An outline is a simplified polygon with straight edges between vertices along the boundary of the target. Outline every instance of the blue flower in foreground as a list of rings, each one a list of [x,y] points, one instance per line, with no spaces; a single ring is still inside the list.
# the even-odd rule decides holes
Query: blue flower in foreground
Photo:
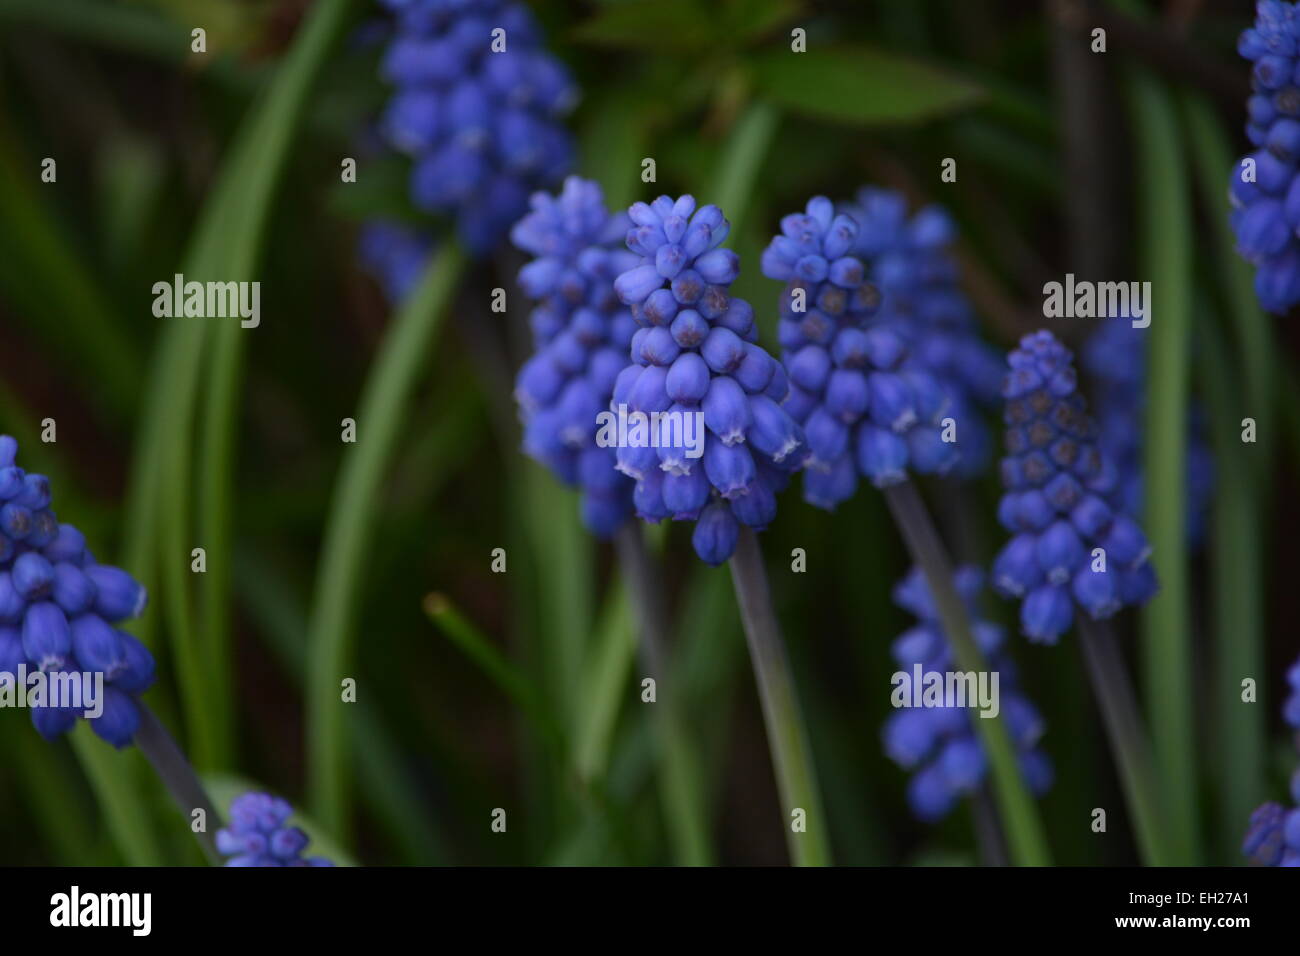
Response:
[[[974,313],[960,286],[960,268],[950,249],[957,229],[946,211],[938,205],[925,206],[909,218],[906,198],[894,190],[866,187],[859,190],[853,202],[840,205],[839,211],[852,217],[860,227],[851,253],[867,265],[867,278],[878,288],[882,306],[872,321],[899,334],[909,346],[908,366],[928,371],[938,380],[951,404],[946,414],[957,423],[960,454],[953,470],[966,478],[983,473],[992,452],[992,439],[984,416],[998,407],[1003,369],[1001,354],[979,337]]]
[[[1295,4],[1260,0],[1255,25],[1242,33],[1238,45],[1239,53],[1253,64],[1246,133],[1255,150],[1232,168],[1229,193],[1234,207],[1230,217],[1241,255],[1256,266],[1255,291],[1263,308],[1283,314],[1300,300],[1300,245],[1296,231],[1300,224],[1300,179],[1297,175],[1297,164],[1300,160],[1300,87],[1296,71],[1300,63],[1300,15]]]
[[[1247,833],[1243,841],[1242,852],[1252,863],[1265,866],[1300,866],[1300,767],[1292,775],[1290,786],[1292,802],[1297,806],[1289,809],[1276,802],[1267,802],[1256,809],[1251,816]],[[1283,707],[1284,720],[1292,728],[1300,732],[1300,659],[1288,669],[1286,677],[1290,693]],[[1296,741],[1300,745],[1300,734]]]
[[[100,737],[120,749],[131,742],[141,720],[136,698],[154,681],[154,661],[149,651],[133,636],[112,626],[142,613],[147,592],[125,570],[97,563],[86,547],[84,536],[74,526],[59,523],[50,508],[50,487],[45,476],[26,472],[15,464],[18,446],[11,436],[0,436],[0,682],[17,684],[20,667],[25,669],[28,686],[15,688],[32,706],[32,722],[48,740],[72,729],[78,717],[97,708],[90,703],[102,686],[98,702],[103,710],[87,720]]]
[[[880,306],[880,295],[861,260],[850,254],[859,238],[859,224],[848,214],[835,214],[829,198],[814,197],[804,212],[783,217],[780,235],[774,237],[761,258],[764,275],[787,283],[781,295],[779,334],[790,390],[784,406],[805,431],[810,454],[804,478],[804,496],[810,503],[829,509],[854,494],[860,472],[879,487],[906,480],[908,468],[925,473],[944,472],[957,460],[956,443],[943,440],[939,422],[947,412],[949,401],[932,375],[908,361],[907,339],[892,327],[869,322]]]
[[[907,790],[908,802],[917,817],[933,822],[947,815],[961,798],[977,790],[987,775],[987,761],[974,724],[980,718],[978,701],[970,700],[964,707],[946,699],[941,706],[899,708],[890,715],[883,728],[884,747],[889,757],[904,768],[915,771]],[[1044,730],[1044,720],[1030,701],[1019,691],[1014,663],[1005,654],[1003,629],[975,618],[975,605],[984,580],[978,569],[968,566],[956,571],[953,581],[972,614],[974,638],[987,658],[991,671],[999,673],[998,697],[1001,718],[1005,720],[1029,789],[1040,797],[1051,785],[1054,773],[1050,759],[1037,745]],[[936,673],[944,677],[954,669],[953,657],[922,574],[915,568],[894,588],[894,602],[917,617],[919,623],[895,640],[891,651],[902,672],[913,678],[915,665],[921,665],[923,674]]]
[[[237,797],[231,804],[229,825],[217,831],[216,840],[218,851],[229,858],[225,865],[235,867],[334,866],[330,860],[320,857],[303,858],[301,854],[310,841],[307,835],[301,828],[285,826],[293,811],[288,801],[263,793],[250,792]]]
[[[999,522],[1015,535],[993,562],[993,588],[1004,596],[1022,598],[1020,619],[1024,633],[1032,640],[1052,644],[1072,625],[1075,604],[1095,619],[1107,618],[1124,606],[1144,603],[1158,590],[1146,537],[1134,519],[1110,502],[1115,486],[1116,472],[1097,446],[1097,427],[1088,415],[1084,398],[1079,394],[1070,351],[1045,330],[1024,337],[1009,357],[1010,370],[1004,384],[1007,455],[1000,466],[1005,493],[999,505]]]
[[[1111,504],[1129,515],[1142,514],[1143,428],[1144,424],[1147,330],[1133,326],[1126,318],[1105,321],[1088,340],[1081,355],[1082,364],[1094,384],[1095,408],[1098,427],[1098,443],[1103,455],[1116,469],[1115,486],[1110,498]],[[1189,417],[1187,441],[1187,534],[1194,545],[1203,539],[1206,518],[1214,483],[1213,459],[1206,440],[1203,416],[1199,407],[1193,406]]]
[[[780,405],[788,389],[785,371],[757,342],[752,306],[727,292],[740,270],[736,253],[720,247],[730,228],[717,205],[697,207],[693,196],[665,196],[630,207],[626,246],[639,257],[638,264],[618,277],[614,287],[640,327],[631,340],[632,363],[617,378],[611,407],[651,416],[660,424],[651,442],[619,443],[618,468],[637,482],[633,498],[638,516],[653,523],[665,518],[697,521],[692,539],[697,555],[713,566],[727,560],[735,549],[741,524],[761,530],[776,516],[776,495],[804,460],[804,431]]]
[[[518,275],[521,288],[538,303],[530,318],[536,351],[518,373],[515,392],[524,426],[524,448],[528,454],[551,469],[564,482],[581,487],[583,522],[596,534],[608,538],[632,512],[632,481],[618,471],[615,448],[596,445],[597,414],[609,408],[617,377],[629,365],[628,352],[637,324],[614,292],[614,278],[636,265],[638,257],[621,247],[630,222],[625,215],[608,213],[598,184],[570,176],[559,195],[534,194],[531,211],[513,227],[513,243],[536,257]]]
[[[444,0],[383,0],[396,16],[396,34],[382,58],[382,76],[397,88],[382,118],[383,134],[393,148],[415,159],[410,184],[413,203],[423,210],[455,219],[461,239],[478,254],[490,251],[525,210],[530,193],[558,181],[572,164],[572,142],[559,120],[573,105],[577,93],[565,68],[543,48],[540,31],[525,4],[503,0],[477,0],[473,3]]]

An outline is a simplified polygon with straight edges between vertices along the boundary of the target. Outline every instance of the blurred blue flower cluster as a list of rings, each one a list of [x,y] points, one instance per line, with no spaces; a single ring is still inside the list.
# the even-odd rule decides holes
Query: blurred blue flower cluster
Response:
[[[842,204],[839,210],[853,218],[860,227],[851,253],[867,265],[867,278],[879,289],[880,308],[874,319],[902,337],[909,347],[908,365],[930,372],[944,390],[950,404],[945,414],[957,421],[960,453],[954,467],[956,474],[967,478],[984,472],[992,454],[992,439],[985,417],[999,406],[1003,366],[1001,354],[980,337],[973,311],[960,286],[960,269],[949,248],[956,237],[956,226],[942,206],[928,205],[909,217],[906,198],[897,191],[864,186],[852,202]]]
[[[371,221],[362,228],[359,239],[359,257],[363,268],[377,279],[389,303],[399,303],[411,292],[427,264],[433,248],[433,240],[427,233],[408,225],[385,221]]]
[[[724,562],[735,550],[741,524],[762,530],[776,515],[776,495],[804,460],[804,432],[780,404],[788,390],[786,372],[759,344],[752,306],[727,292],[739,273],[738,255],[720,247],[731,227],[715,205],[697,206],[693,196],[665,197],[631,206],[626,243],[639,263],[618,277],[614,288],[640,327],[631,340],[631,364],[618,375],[612,403],[642,414],[672,413],[661,420],[678,433],[654,436],[658,447],[619,446],[618,468],[637,481],[634,498],[638,516],[653,523],[665,518],[697,521],[692,542],[699,557],[713,566]],[[693,457],[678,427],[702,420],[700,457]]]
[[[1112,506],[1130,515],[1141,515],[1143,500],[1143,433],[1146,404],[1146,331],[1121,318],[1105,321],[1086,343],[1081,356],[1083,366],[1094,384],[1095,412],[1098,428],[1098,443],[1104,458],[1115,466],[1115,483],[1110,499]],[[1193,405],[1189,417],[1187,441],[1187,535],[1192,544],[1199,544],[1205,533],[1206,517],[1214,485],[1213,459],[1205,433],[1204,417],[1199,406]]]
[[[240,795],[231,802],[229,825],[217,831],[216,840],[218,851],[229,858],[225,865],[229,867],[329,867],[335,864],[322,857],[303,858],[301,854],[310,841],[307,835],[301,828],[285,826],[293,811],[288,801],[263,793],[252,792]]]
[[[1290,788],[1293,807],[1289,810],[1281,804],[1271,801],[1260,806],[1252,813],[1242,847],[1243,854],[1255,864],[1266,866],[1300,866],[1300,766],[1291,777]],[[1283,708],[1284,721],[1296,734],[1297,746],[1300,750],[1300,658],[1289,668],[1286,676],[1289,694]]]
[[[1075,603],[1094,619],[1109,617],[1123,606],[1146,603],[1158,588],[1147,539],[1135,520],[1111,502],[1116,485],[1116,470],[1099,448],[1097,429],[1079,392],[1071,353],[1048,331],[1026,335],[1009,357],[1010,370],[1004,384],[1007,456],[1000,463],[1004,492],[998,511],[999,522],[1014,535],[993,563],[993,587],[1004,596],[1022,598],[1020,618],[1023,631],[1032,640],[1053,644],[1072,624]]]
[[[774,237],[762,256],[763,274],[786,283],[780,299],[779,337],[791,390],[784,406],[805,431],[810,454],[804,479],[804,496],[810,503],[829,509],[853,495],[861,473],[879,487],[905,480],[909,469],[924,473],[943,473],[953,466],[958,456],[956,442],[943,440],[939,421],[947,412],[950,401],[932,374],[908,360],[908,335],[889,324],[868,324],[881,305],[879,288],[869,280],[865,263],[851,253],[863,241],[859,224],[850,214],[836,213],[829,198],[814,197],[803,212],[782,217],[781,234]]]
[[[70,690],[77,683],[82,702],[96,692],[87,682],[102,674],[102,713],[87,719],[95,733],[117,748],[132,742],[141,718],[135,698],[152,684],[156,672],[152,655],[136,638],[112,625],[141,614],[146,602],[146,591],[124,570],[96,562],[79,530],[68,524],[60,524],[50,509],[51,493],[47,477],[26,472],[15,464],[19,444],[11,436],[0,436],[0,680],[17,682],[20,665],[26,669],[30,686],[14,688],[20,693],[29,693],[33,676],[39,672],[51,692],[57,680]],[[95,708],[75,706],[65,698],[55,707],[53,696],[31,710],[32,721],[41,734],[50,739],[70,730],[84,712]]]
[[[1282,314],[1300,300],[1300,243],[1296,231],[1300,224],[1300,176],[1296,176],[1300,155],[1300,85],[1297,81],[1297,69],[1300,65],[1300,13],[1294,3],[1260,0],[1254,25],[1242,33],[1237,47],[1241,55],[1252,62],[1252,94],[1248,100],[1246,134],[1254,148],[1230,173],[1230,194],[1234,207],[1230,219],[1241,255],[1256,266],[1255,291],[1264,309]]]
[[[531,211],[511,229],[513,244],[535,256],[519,273],[519,285],[529,297],[539,302],[529,316],[536,352],[521,368],[516,380],[515,395],[524,425],[524,450],[554,472],[562,481],[582,488],[582,515],[587,528],[601,537],[609,537],[632,512],[632,481],[618,471],[615,448],[596,445],[597,414],[609,408],[617,377],[629,364],[628,353],[637,324],[628,309],[619,302],[614,290],[615,278],[637,264],[638,257],[622,247],[630,222],[625,214],[608,212],[598,184],[570,176],[558,197],[539,192],[531,198]]]
[[[986,757],[972,721],[982,719],[975,701],[962,707],[946,700],[942,706],[900,708],[890,715],[883,728],[884,747],[889,757],[906,769],[916,771],[907,788],[907,800],[916,817],[933,822],[947,815],[961,798],[978,790],[988,772]],[[1046,727],[1038,711],[1019,690],[1016,668],[1004,651],[1005,635],[1001,628],[976,618],[976,603],[983,586],[983,574],[971,565],[957,570],[953,580],[971,615],[974,640],[987,658],[991,672],[997,672],[999,705],[1029,790],[1040,796],[1050,788],[1054,771],[1049,757],[1037,746]],[[891,651],[898,666],[909,675],[918,663],[924,672],[945,675],[954,669],[953,657],[921,570],[914,568],[894,589],[894,602],[915,616],[919,622],[895,640]]]
[[[565,67],[544,49],[541,33],[526,4],[499,0],[381,0],[396,16],[396,31],[382,58],[382,76],[396,88],[382,119],[382,134],[394,149],[415,159],[409,186],[413,202],[420,209],[452,219],[465,246],[480,255],[493,249],[526,208],[531,192],[558,182],[571,166],[573,150],[569,134],[559,121],[576,102],[577,92]]]

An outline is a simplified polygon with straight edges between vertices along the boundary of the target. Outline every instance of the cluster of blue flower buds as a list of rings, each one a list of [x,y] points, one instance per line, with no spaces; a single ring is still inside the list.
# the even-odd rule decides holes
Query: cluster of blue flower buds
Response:
[[[614,293],[614,279],[637,264],[637,256],[622,247],[630,223],[626,215],[608,213],[598,184],[570,176],[558,197],[539,192],[531,198],[531,211],[515,225],[510,235],[515,245],[536,257],[518,274],[522,291],[539,302],[529,316],[536,351],[517,375],[515,395],[524,425],[524,450],[553,471],[560,480],[582,489],[582,514],[585,525],[596,535],[608,538],[632,512],[632,481],[617,470],[616,448],[596,444],[598,414],[609,409],[617,377],[626,367],[636,322]]]
[[[538,26],[525,4],[504,0],[382,0],[396,15],[396,34],[384,54],[382,76],[397,88],[382,119],[382,132],[391,147],[414,158],[410,184],[412,200],[419,209],[453,218],[464,245],[480,255],[493,249],[524,210],[531,192],[559,181],[572,164],[572,142],[566,129],[558,121],[576,102],[576,90],[565,67],[544,49]]]
[[[694,198],[686,195],[631,205],[626,243],[638,262],[615,280],[615,290],[639,326],[630,343],[631,365],[620,372],[614,388],[612,407],[651,417],[652,442],[618,446],[618,468],[636,481],[634,500],[638,516],[653,523],[665,518],[696,521],[692,542],[699,557],[714,566],[728,559],[735,550],[741,524],[761,530],[776,516],[776,495],[804,460],[804,432],[781,404],[789,390],[784,368],[759,345],[752,306],[727,291],[740,272],[738,255],[720,247],[730,227],[717,205],[697,206]]]
[[[1256,266],[1255,291],[1263,308],[1276,313],[1284,313],[1300,300],[1300,239],[1296,238],[1300,220],[1300,74],[1300,12],[1295,4],[1276,0],[1260,0],[1255,25],[1242,33],[1237,46],[1241,55],[1252,62],[1252,94],[1247,102],[1248,120],[1245,133],[1255,149],[1232,170],[1229,190],[1234,207],[1230,220],[1242,255]]]
[[[51,739],[71,729],[80,715],[99,710],[87,719],[96,734],[119,749],[132,741],[141,720],[136,698],[154,682],[155,670],[152,654],[133,636],[113,626],[142,613],[147,592],[125,570],[96,562],[79,530],[58,522],[51,509],[50,483],[45,476],[26,472],[15,464],[19,444],[11,436],[0,436],[0,681],[15,681],[13,689],[31,701],[31,720],[42,735]],[[32,693],[40,683],[46,687],[43,696]],[[18,684],[19,675],[26,674],[27,687]]]
[[[301,857],[310,840],[307,834],[300,828],[285,825],[294,811],[288,801],[263,793],[252,792],[236,797],[231,804],[229,825],[216,833],[218,851],[229,858],[225,865],[231,867],[283,867],[334,866],[331,861],[322,857]]]
[[[880,290],[868,280],[864,263],[851,254],[859,235],[858,223],[846,213],[837,214],[829,198],[814,197],[804,211],[781,219],[781,234],[773,238],[762,257],[763,274],[786,283],[780,302],[779,338],[791,389],[785,408],[803,427],[811,455],[804,478],[805,499],[828,510],[853,495],[860,473],[880,487],[906,480],[909,468],[922,473],[943,473],[957,460],[956,442],[943,440],[940,423],[949,405],[943,391],[930,373],[908,365],[907,341],[895,329],[868,323],[880,306]]]
[[[1000,463],[1005,493],[999,504],[998,519],[1014,536],[994,561],[992,587],[1006,597],[1023,598],[1020,617],[1023,632],[1032,640],[1053,644],[1072,625],[1075,603],[1095,620],[1107,618],[1124,606],[1146,603],[1158,588],[1146,537],[1135,520],[1111,502],[1117,475],[1097,445],[1097,429],[1078,390],[1071,352],[1048,331],[1026,335],[1009,357],[1010,371],[1004,383],[1007,456]]]
[[[907,800],[916,817],[933,822],[946,816],[963,796],[975,793],[988,774],[987,758],[972,721],[981,720],[977,702],[968,700],[964,706],[947,699],[936,706],[899,708],[890,715],[883,728],[884,747],[891,760],[914,772],[907,789]],[[1004,651],[1005,636],[1002,628],[976,618],[976,603],[983,586],[983,574],[971,565],[957,570],[953,582],[971,614],[973,636],[993,672],[998,672],[998,705],[1019,759],[1021,771],[1031,792],[1041,796],[1051,785],[1054,776],[1050,759],[1037,745],[1046,727],[1038,710],[1019,690],[1014,664]],[[915,665],[920,665],[923,673],[945,675],[953,670],[953,656],[928,588],[920,570],[915,568],[894,589],[894,602],[918,618],[918,624],[901,635],[892,645],[892,653],[902,672],[911,674]]]
[[[1252,863],[1265,866],[1300,866],[1300,767],[1296,768],[1290,780],[1290,794],[1293,805],[1291,809],[1272,801],[1263,804],[1252,813],[1246,835],[1243,841],[1242,852]],[[1294,733],[1298,749],[1300,749],[1300,658],[1289,669],[1286,676],[1289,693],[1283,707],[1284,720]]]

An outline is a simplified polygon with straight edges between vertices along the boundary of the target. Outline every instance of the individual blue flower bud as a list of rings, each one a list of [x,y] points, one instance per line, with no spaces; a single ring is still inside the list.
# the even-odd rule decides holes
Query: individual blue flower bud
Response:
[[[137,617],[142,613],[147,603],[147,592],[127,571],[109,565],[93,564],[82,569],[95,587],[96,593],[94,605],[95,612],[108,621],[116,622]]]
[[[1021,627],[1026,636],[1035,642],[1055,644],[1059,638],[1072,625],[1073,615],[1069,593],[1066,588],[1051,584],[1045,584],[1037,587],[1027,594],[1021,607]]]
[[[82,570],[72,562],[61,561],[55,565],[55,578],[51,591],[56,604],[64,609],[64,613],[69,615],[80,614],[95,603],[95,586]]]
[[[702,401],[704,420],[710,431],[726,445],[734,445],[745,441],[746,432],[752,423],[752,415],[748,399],[743,389],[734,379],[724,375],[718,375],[712,379],[707,393]]]
[[[134,697],[115,686],[110,685],[103,688],[103,712],[97,717],[89,718],[88,721],[95,734],[119,750],[130,744],[139,728],[141,717],[139,707]]]
[[[22,634],[23,644],[28,660],[42,671],[63,667],[72,650],[71,634],[66,616],[58,606],[48,601],[40,601],[29,606],[23,618]]]
[[[863,424],[857,430],[856,459],[860,472],[881,488],[907,480],[906,466],[909,459],[909,450],[906,441],[894,432],[868,424]]]
[[[11,574],[13,586],[26,601],[41,600],[50,596],[54,582],[54,568],[46,558],[36,552],[28,552],[16,557]]]
[[[716,567],[728,559],[734,552],[738,539],[739,525],[728,504],[721,501],[716,501],[705,508],[695,526],[692,536],[692,544],[697,554],[705,563]]]
[[[107,679],[113,680],[126,666],[125,649],[118,632],[94,614],[84,614],[72,620],[70,624],[72,647],[78,662],[86,669],[104,673]]]

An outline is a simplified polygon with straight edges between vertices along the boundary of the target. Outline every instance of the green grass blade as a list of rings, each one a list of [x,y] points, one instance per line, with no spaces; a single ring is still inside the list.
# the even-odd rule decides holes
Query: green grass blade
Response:
[[[1265,796],[1266,713],[1258,704],[1242,703],[1240,681],[1247,676],[1264,683],[1264,576],[1261,564],[1267,531],[1261,519],[1272,497],[1271,464],[1278,426],[1275,357],[1271,319],[1259,306],[1253,289],[1252,268],[1236,253],[1223,177],[1234,161],[1229,140],[1212,110],[1200,98],[1184,97],[1183,114],[1204,206],[1215,229],[1215,260],[1244,375],[1234,375],[1222,337],[1203,314],[1198,330],[1200,364],[1210,406],[1217,486],[1212,505],[1214,630],[1216,647],[1213,690],[1216,764],[1220,769],[1219,849],[1229,861],[1237,861],[1242,823]],[[1246,416],[1256,419],[1258,442],[1248,446],[1240,441],[1239,422]]]
[[[144,759],[134,748],[117,752],[97,737],[84,721],[79,721],[77,727],[68,736],[99,803],[104,822],[127,863],[133,866],[162,866],[168,863],[150,818],[140,783]]]
[[[1172,98],[1154,79],[1135,72],[1128,79],[1129,108],[1137,143],[1139,214],[1142,272],[1152,282],[1152,321],[1149,329],[1147,401],[1143,471],[1145,488],[1160,490],[1146,497],[1144,526],[1152,546],[1162,589],[1143,611],[1143,642],[1146,698],[1158,776],[1162,787],[1175,864],[1193,865],[1200,861],[1199,806],[1196,760],[1197,730],[1194,715],[1189,578],[1186,537],[1186,474],[1189,391],[1193,232],[1183,149]]]
[[[594,648],[589,656],[581,683],[580,706],[574,710],[571,737],[573,741],[573,763],[580,781],[588,785],[601,781],[607,769],[617,719],[628,692],[628,681],[636,654],[637,642],[631,618],[626,589],[621,580],[616,580],[612,585],[601,619]]]
[[[350,798],[348,783],[350,757],[342,724],[341,680],[355,676],[353,656],[356,618],[367,550],[371,547],[382,484],[401,434],[408,399],[454,293],[465,264],[464,254],[451,242],[436,255],[417,288],[396,315],[367,376],[356,416],[358,435],[357,443],[346,446],[324,533],[308,630],[308,679],[306,690],[311,804],[320,821],[342,840],[347,841]]]

